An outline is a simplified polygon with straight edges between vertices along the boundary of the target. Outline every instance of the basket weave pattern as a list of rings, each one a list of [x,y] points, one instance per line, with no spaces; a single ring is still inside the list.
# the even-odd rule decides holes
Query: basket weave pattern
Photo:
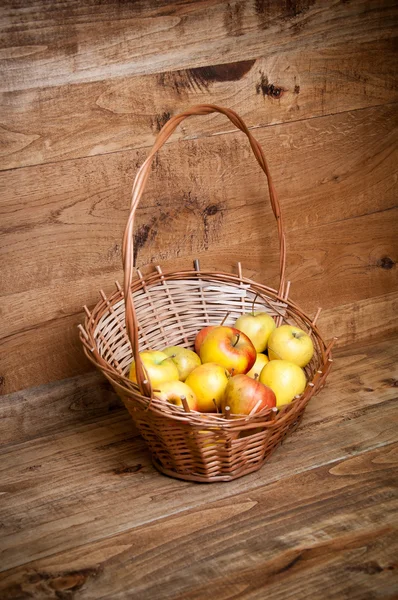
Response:
[[[316,326],[319,311],[313,320],[289,299],[289,283],[285,284],[284,276],[286,260],[285,241],[279,204],[262,150],[241,119],[233,111],[211,105],[200,105],[172,118],[162,129],[150,154],[138,172],[133,188],[131,210],[123,241],[124,289],[116,282],[116,292],[108,298],[101,290],[101,300],[91,312],[87,308],[84,327],[80,326],[80,336],[86,355],[105,375],[122,399],[148,446],[155,466],[163,473],[186,480],[210,482],[231,480],[258,469],[287,435],[298,426],[308,401],[324,384],[332,363],[331,352],[333,341],[327,348]],[[147,277],[132,265],[134,215],[148,178],[153,157],[181,121],[189,115],[222,112],[247,135],[256,158],[267,177],[270,200],[278,227],[280,254],[280,285],[278,291],[244,277],[239,263],[236,273],[202,271],[197,260],[194,269],[164,274],[159,266]],[[222,414],[190,412],[159,400],[152,389],[138,352],[149,349],[160,350],[167,346],[178,345],[193,349],[195,337],[199,330],[208,325],[219,325],[229,312],[225,325],[233,325],[239,315],[252,311],[253,307],[272,315],[278,324],[287,323],[296,325],[310,334],[315,348],[314,357],[306,368],[308,384],[303,394],[278,412],[268,409],[253,415],[227,418]],[[137,385],[127,378],[132,359],[136,360]]]

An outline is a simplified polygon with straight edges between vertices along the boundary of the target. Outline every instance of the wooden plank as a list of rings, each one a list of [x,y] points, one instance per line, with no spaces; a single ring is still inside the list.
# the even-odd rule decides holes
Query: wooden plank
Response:
[[[12,568],[24,563],[75,547],[83,541],[93,542],[183,511],[203,506],[209,502],[256,489],[299,473],[367,452],[395,442],[397,411],[396,385],[397,375],[396,344],[386,344],[382,346],[357,349],[343,355],[332,373],[329,386],[310,403],[302,425],[295,434],[289,437],[261,471],[227,484],[214,484],[203,487],[161,476],[154,471],[141,439],[135,435],[126,414],[118,412],[97,423],[84,423],[74,429],[1,449],[2,499],[1,521],[3,525],[1,544],[3,548],[2,569]]]
[[[0,111],[2,115],[0,170],[148,146],[152,145],[159,129],[170,116],[198,103],[210,103],[233,107],[250,128],[362,108],[397,101],[398,97],[395,76],[396,58],[394,40],[380,38],[372,42],[355,44],[343,37],[340,43],[329,48],[297,47],[292,51],[226,64],[208,66],[143,76],[129,77],[44,89],[40,87],[15,93],[3,92],[0,96]],[[170,140],[186,139],[216,134],[234,129],[229,121],[211,115],[205,118],[187,120]],[[43,104],[46,108],[43,119]]]
[[[141,599],[180,599],[199,600],[210,594],[222,600],[263,598],[271,594],[273,598],[319,598],[356,600],[392,598],[398,591],[398,582],[395,574],[398,546],[395,514],[398,507],[397,491],[394,482],[397,459],[397,445],[390,445],[366,453],[331,463],[237,495],[228,495],[225,499],[209,502],[199,510],[186,510],[181,513],[94,543],[82,539],[77,547],[40,559],[4,573],[0,587],[4,597],[9,600],[23,597],[40,598],[56,598],[58,593],[70,593],[78,599],[123,598],[132,592]]]
[[[362,42],[383,38],[388,39],[394,36],[395,2],[383,0],[360,1],[353,3],[335,3],[332,7],[326,0],[286,3],[276,1],[248,3],[209,0],[174,2],[168,4],[104,2],[99,5],[88,0],[81,2],[74,0],[66,5],[59,1],[50,5],[41,0],[20,9],[16,8],[12,2],[3,2],[1,12],[2,30],[1,34],[3,73],[1,91],[10,91],[102,80],[118,77],[204,66],[214,63],[214,57],[224,58],[224,63],[250,59],[262,55],[276,55],[294,48],[323,48],[332,46],[344,39]]]
[[[385,338],[397,334],[398,330],[397,316],[398,312],[398,291],[381,296],[369,298],[353,303],[331,308],[322,312],[318,321],[318,325],[325,339],[330,339],[334,336],[338,337],[337,346],[343,346],[347,344],[353,344],[362,341],[369,341],[376,338]]]
[[[123,407],[122,401],[117,396],[108,382],[99,372],[95,371],[79,376],[14,393],[0,398],[0,445],[14,444],[68,429],[87,421],[98,421]]]
[[[2,394],[25,389],[92,370],[92,365],[85,357],[78,336],[77,324],[82,321],[82,315],[80,314],[36,326],[30,330],[2,340],[0,344],[0,353],[1,373],[0,377]]]

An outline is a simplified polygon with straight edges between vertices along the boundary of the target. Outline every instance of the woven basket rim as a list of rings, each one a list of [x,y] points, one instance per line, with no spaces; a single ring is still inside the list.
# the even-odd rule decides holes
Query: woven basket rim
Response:
[[[137,384],[104,360],[96,351],[96,342],[95,333],[104,315],[111,312],[111,307],[124,300],[124,293],[119,283],[116,281],[116,289],[108,298],[101,290],[101,299],[86,317],[84,330],[86,335],[80,329],[80,336],[86,356],[96,367],[100,369],[112,385],[116,385],[126,396],[129,403],[128,395],[133,395],[135,401],[146,406],[142,410],[151,410],[165,417],[188,423],[195,427],[221,428],[231,430],[246,428],[250,429],[261,426],[269,427],[272,422],[272,409],[266,409],[260,413],[244,416],[234,416],[227,420],[222,414],[193,411],[188,413],[181,407],[163,402],[154,395],[152,399],[142,394]],[[176,280],[183,281],[202,281],[228,284],[240,289],[242,284],[249,290],[263,300],[277,302],[283,305],[285,313],[284,317],[297,314],[310,326],[311,335],[316,339],[322,358],[322,363],[318,379],[326,379],[325,369],[332,360],[331,347],[326,345],[314,321],[293,302],[289,297],[285,297],[276,290],[242,275],[218,271],[190,269],[164,272],[158,267],[144,277],[140,270],[130,286],[132,294],[143,289],[147,293],[155,286],[164,281]],[[280,408],[278,412],[278,420],[295,408],[300,409],[307,404],[319,387],[309,381],[306,390],[299,398]]]

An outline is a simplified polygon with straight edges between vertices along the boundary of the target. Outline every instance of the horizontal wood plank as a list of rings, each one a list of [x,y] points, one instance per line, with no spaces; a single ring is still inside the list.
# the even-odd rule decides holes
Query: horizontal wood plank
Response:
[[[90,0],[48,4],[42,0],[38,0],[20,10],[16,10],[12,2],[3,2],[1,11],[2,77],[1,91],[10,91],[102,80],[118,77],[213,65],[215,56],[223,58],[225,63],[250,59],[263,55],[277,55],[297,47],[325,48],[334,45],[344,39],[360,42],[391,38],[395,34],[393,25],[396,9],[393,1],[379,0],[335,3],[332,11],[327,0],[286,3],[276,1],[247,3],[209,0],[174,2],[165,4],[142,2],[127,3],[111,2],[94,3]]]
[[[99,421],[103,416],[108,418],[109,414],[122,409],[123,405],[109,383],[99,372],[95,371],[83,375],[33,388],[3,396],[0,401],[0,446],[18,443],[75,427],[87,421]]]
[[[398,101],[398,92],[395,77],[396,54],[394,40],[380,39],[366,43],[356,43],[343,38],[333,47],[318,48],[297,46],[293,51],[230,63],[182,70],[144,76],[126,77],[52,88],[37,88],[15,93],[3,92],[0,96],[0,111],[2,115],[2,126],[0,130],[0,170],[153,145],[156,134],[169,117],[195,104],[208,103],[232,107],[245,121],[250,128],[347,111]],[[213,115],[203,118],[186,120],[170,140],[187,139],[216,134],[234,129],[232,124]]]
[[[2,569],[12,568],[27,562],[73,548],[82,541],[93,542],[186,510],[197,508],[209,502],[258,488],[302,472],[382,447],[396,441],[396,385],[397,375],[396,344],[384,342],[384,345],[343,351],[330,377],[329,384],[310,404],[301,427],[283,445],[260,471],[227,484],[194,485],[155,474],[141,438],[137,437],[126,413],[118,411],[97,423],[83,422],[81,426],[19,444],[5,446],[1,451],[2,505]],[[118,510],[109,511],[110,504]]]
[[[334,336],[338,338],[336,346],[340,346],[380,338],[388,338],[398,333],[398,324],[396,316],[398,312],[398,291],[377,297],[370,298],[349,304],[333,307],[322,312],[318,321],[318,325],[326,339],[330,339]]]
[[[395,573],[398,547],[395,515],[398,505],[394,476],[397,465],[397,444],[387,446],[285,478],[281,481],[262,486],[206,504],[202,509],[187,510],[178,515],[136,528],[105,540],[87,544],[18,567],[3,574],[0,590],[7,600],[19,598],[24,594],[31,598],[57,598],[59,593],[72,595],[78,600],[121,599],[132,593],[143,600],[155,598],[162,600],[200,600],[210,594],[220,600],[231,600],[238,597],[246,600],[261,599],[269,595],[278,600],[293,599],[363,600],[392,598],[398,591],[398,585]]]

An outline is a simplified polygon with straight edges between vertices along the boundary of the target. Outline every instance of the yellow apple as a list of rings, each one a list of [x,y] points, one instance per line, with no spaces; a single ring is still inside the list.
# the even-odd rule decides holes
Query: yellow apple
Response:
[[[278,408],[285,404],[289,403],[294,399],[296,395],[300,395],[304,390],[306,386],[306,377],[302,368],[295,364],[289,361],[276,359],[268,362],[261,371],[260,378],[260,382],[269,387],[273,390],[276,396],[276,405]]]
[[[242,315],[238,318],[234,326],[237,329],[245,333],[252,342],[257,352],[263,352],[267,347],[267,342],[272,331],[276,328],[276,324],[273,318],[267,312],[256,312]]]
[[[257,353],[256,361],[255,362],[252,368],[245,374],[248,376],[254,379],[258,378],[263,368],[269,361],[268,357],[264,354],[260,353]]]
[[[158,351],[144,351],[139,354],[153,389],[156,389],[160,384],[165,382],[179,379],[179,375],[177,367],[171,358],[162,352]],[[136,383],[137,382],[135,368],[135,361],[133,360],[130,369],[129,376],[130,380]]]
[[[272,332],[268,341],[268,356],[271,361],[277,359],[289,361],[301,367],[306,366],[310,361],[314,353],[314,347],[311,337],[301,329],[295,326],[286,324],[279,327]]]
[[[213,436],[214,431],[206,430],[199,430],[197,433],[198,437],[198,441],[202,444],[204,441],[208,443],[203,444],[203,449],[214,448],[219,448],[219,445],[225,445],[225,440],[222,438],[218,438]],[[201,436],[203,436],[202,438],[201,440]]]
[[[193,351],[180,346],[171,346],[164,349],[163,352],[172,359],[174,363],[177,367],[179,373],[179,377],[180,381],[184,382],[186,378],[193,369],[202,364],[198,355]]]
[[[223,366],[213,363],[206,363],[195,368],[188,376],[185,382],[193,391],[197,398],[198,406],[198,410],[202,412],[216,412],[215,402],[219,408],[229,377],[229,374]]]
[[[242,332],[232,327],[222,326],[216,326],[207,334],[200,348],[200,357],[203,363],[216,363],[225,367],[231,373],[235,374],[245,373],[251,369],[255,362],[256,358],[256,351],[250,339]]]
[[[158,388],[159,391],[155,392],[155,396],[160,399],[175,405],[183,407],[182,397],[186,398],[188,405],[191,410],[198,410],[198,405],[196,396],[191,388],[186,384],[181,381],[169,381],[159,385]]]

